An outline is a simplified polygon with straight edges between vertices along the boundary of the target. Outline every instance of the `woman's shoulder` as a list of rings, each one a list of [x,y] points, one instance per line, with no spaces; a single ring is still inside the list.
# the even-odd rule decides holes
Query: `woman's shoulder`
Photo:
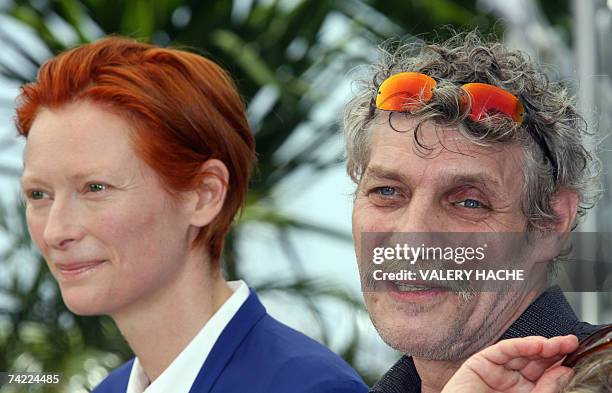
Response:
[[[131,359],[119,367],[113,370],[91,393],[107,393],[124,392],[126,391],[134,359]]]
[[[234,359],[242,359],[244,363],[249,365],[246,374],[239,362],[231,362],[225,370],[224,374],[240,373],[241,378],[252,378],[253,386],[261,387],[263,392],[282,392],[286,391],[299,392],[341,393],[346,392],[356,393],[367,392],[367,388],[360,377],[346,361],[325,346],[313,339],[266,314],[263,318],[258,321],[236,350]],[[290,390],[284,390],[283,386]]]

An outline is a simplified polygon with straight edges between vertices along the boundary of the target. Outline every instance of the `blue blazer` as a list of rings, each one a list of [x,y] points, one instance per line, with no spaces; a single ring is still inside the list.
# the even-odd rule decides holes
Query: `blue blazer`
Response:
[[[353,369],[343,360],[323,345],[279,322],[269,315],[252,289],[250,295],[231,320],[219,337],[201,368],[189,392],[190,393],[362,393],[367,392],[367,387]],[[125,393],[133,363],[132,359],[114,371],[99,385],[94,389],[92,393]]]

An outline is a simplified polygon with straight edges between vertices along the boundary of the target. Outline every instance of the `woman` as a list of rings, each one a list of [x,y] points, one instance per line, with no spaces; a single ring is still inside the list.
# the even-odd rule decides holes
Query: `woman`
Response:
[[[212,61],[185,51],[161,48],[113,36],[63,53],[42,66],[37,81],[23,87],[17,110],[17,129],[26,139],[22,187],[27,203],[27,221],[31,236],[58,282],[65,304],[74,312],[82,315],[105,314],[112,317],[137,357],[110,374],[94,392],[359,392],[367,390],[355,372],[331,351],[271,318],[244,281],[226,282],[219,269],[223,242],[234,216],[243,205],[255,156],[254,139],[247,122],[244,106],[229,76]]]

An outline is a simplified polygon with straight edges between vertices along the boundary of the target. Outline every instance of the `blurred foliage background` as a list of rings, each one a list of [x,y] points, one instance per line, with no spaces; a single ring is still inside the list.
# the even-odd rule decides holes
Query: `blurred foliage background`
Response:
[[[40,64],[50,57],[72,46],[92,41],[106,34],[116,33],[163,45],[187,46],[217,61],[233,75],[247,104],[250,123],[256,135],[260,170],[253,182],[246,208],[227,240],[223,259],[228,279],[243,278],[261,294],[280,294],[290,297],[300,312],[309,313],[318,326],[319,340],[329,345],[355,367],[368,383],[373,384],[382,371],[368,366],[373,362],[357,320],[365,317],[361,297],[337,282],[309,275],[289,233],[313,233],[350,243],[350,234],[313,221],[283,213],[275,192],[283,181],[299,174],[301,187],[308,188],[325,170],[342,165],[341,150],[337,148],[338,118],[342,103],[351,89],[345,77],[350,69],[373,59],[377,43],[390,38],[424,37],[444,40],[452,31],[440,28],[448,25],[460,30],[476,28],[499,37],[505,33],[506,24],[486,1],[414,0],[266,0],[187,1],[175,0],[60,0],[0,1],[0,74],[8,81],[21,84],[34,80]],[[58,371],[63,373],[65,384],[58,388],[34,388],[30,391],[89,391],[111,370],[133,356],[112,321],[105,317],[79,317],[68,311],[48,270],[31,245],[21,204],[5,200],[0,214],[0,235],[6,239],[0,256],[0,371]],[[240,243],[248,240],[248,227],[255,223],[271,229],[291,268],[291,273],[282,280],[250,280],[245,264],[250,263],[240,252]],[[540,11],[564,45],[572,45],[570,4],[568,0],[529,2]],[[323,317],[321,307],[325,299],[348,311],[352,328],[341,344],[332,343],[328,333],[334,324]],[[17,179],[20,170],[0,163],[0,176]],[[12,137],[0,140],[0,154],[16,141]],[[0,106],[11,109],[15,104],[9,100],[0,101]],[[26,277],[18,272],[26,266],[31,274]]]

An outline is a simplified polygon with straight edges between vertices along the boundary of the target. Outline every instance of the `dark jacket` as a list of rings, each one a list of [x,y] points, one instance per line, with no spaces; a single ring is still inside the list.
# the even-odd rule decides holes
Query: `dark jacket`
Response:
[[[542,336],[547,338],[572,334],[582,340],[599,327],[582,322],[578,319],[568,303],[562,291],[555,287],[547,290],[532,303],[500,338],[500,340],[514,338],[532,336]],[[403,356],[381,379],[375,386],[370,389],[370,393],[421,393],[421,381],[411,357]]]

